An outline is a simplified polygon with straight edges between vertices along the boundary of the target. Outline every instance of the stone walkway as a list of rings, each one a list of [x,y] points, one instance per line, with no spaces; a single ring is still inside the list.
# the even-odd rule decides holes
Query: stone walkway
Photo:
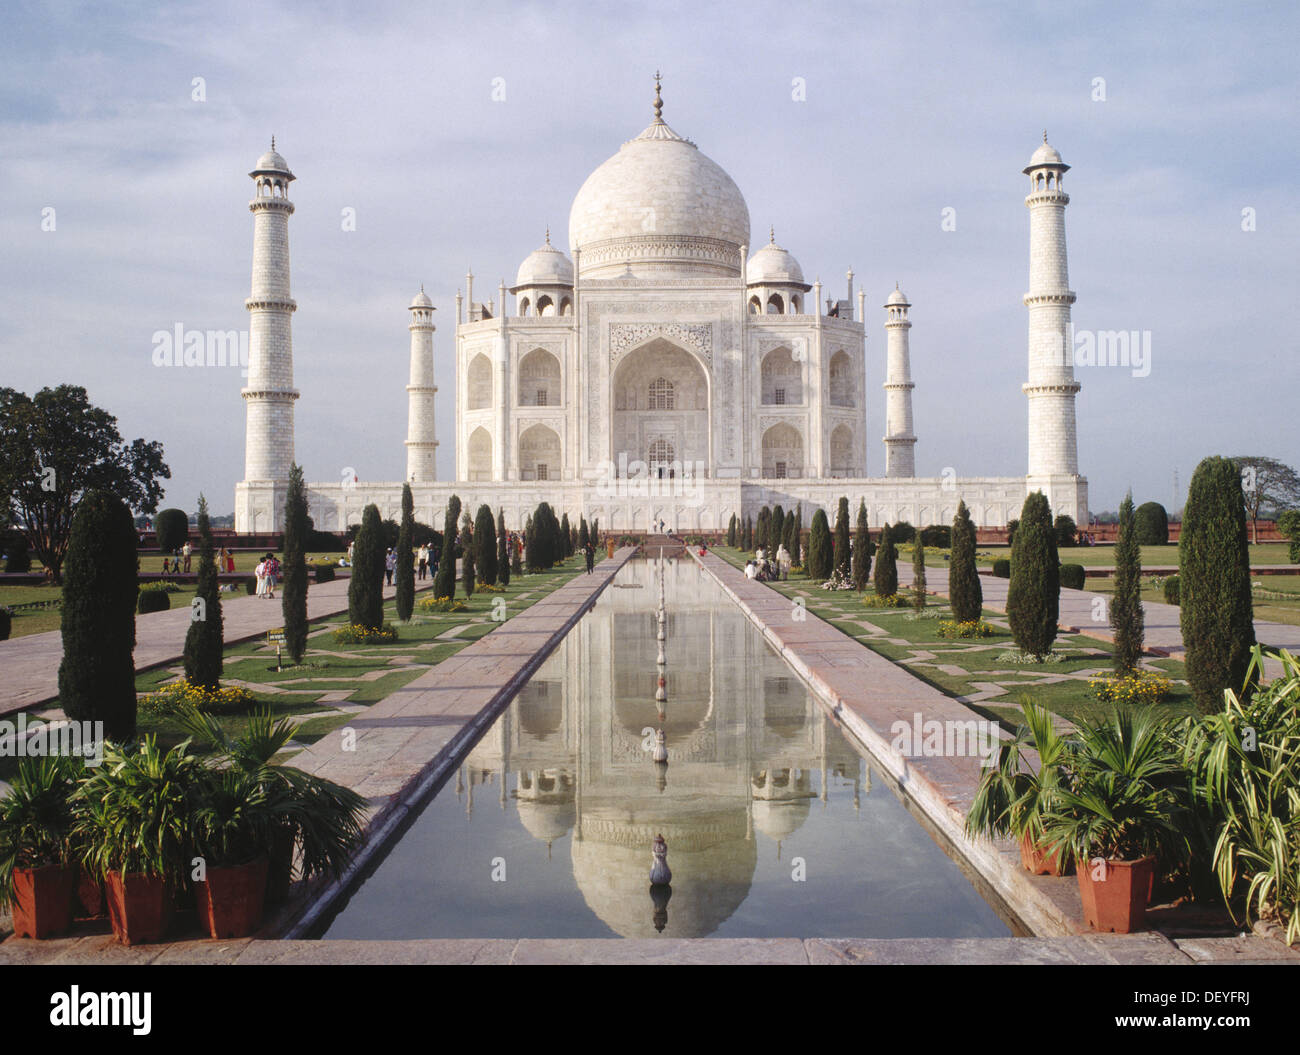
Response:
[[[0,641],[0,715],[28,709],[55,699],[58,694],[58,669],[62,659],[62,636],[58,630]],[[181,659],[192,610],[188,606],[136,617],[136,644],[134,655],[137,673]],[[263,636],[267,631],[284,625],[279,596],[269,604],[261,603],[266,599],[242,594],[222,597],[223,635],[227,645]],[[308,616],[311,620],[347,611],[349,579],[337,579],[327,583],[310,585],[308,592]],[[432,587],[431,579],[416,583],[417,592]],[[395,595],[395,587],[385,587],[384,598],[389,599]]]
[[[13,940],[0,944],[0,964],[54,964],[67,966],[219,964],[238,965],[356,965],[399,964],[479,965],[770,964],[793,965],[916,964],[996,964],[1087,965],[1148,964],[1172,965],[1269,963],[1300,965],[1300,954],[1273,942],[1263,943],[1253,938],[1168,939],[1154,932],[1129,935],[1084,935],[1061,938],[943,939],[602,939],[274,940],[189,941],[147,946],[124,947],[107,935],[39,941]]]

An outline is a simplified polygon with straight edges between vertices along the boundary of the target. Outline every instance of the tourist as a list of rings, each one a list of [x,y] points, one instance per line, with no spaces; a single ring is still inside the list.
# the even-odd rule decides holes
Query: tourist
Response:
[[[227,550],[223,545],[219,550],[217,557],[217,567],[219,572],[223,572],[227,570]]]
[[[226,563],[226,571],[232,574],[236,571],[235,560],[233,553],[233,550],[227,552]]]
[[[782,543],[778,548],[776,559],[779,574],[779,578],[783,581],[788,580],[788,574],[791,563],[791,559],[789,553]]]
[[[268,598],[274,599],[276,585],[279,577],[280,569],[280,563],[274,554],[267,554],[267,561],[266,575],[267,587],[267,594]]]
[[[389,548],[386,555],[385,562],[385,566],[386,584],[390,586],[393,584],[393,577],[397,562],[397,557],[393,549]]]
[[[165,555],[162,564],[162,574],[166,576],[169,572],[169,560]]]
[[[744,571],[746,578],[752,580],[756,578],[757,571],[754,560],[746,561],[746,565]]]
[[[418,570],[417,574],[419,580],[425,580],[429,559],[429,548],[427,544],[422,544],[418,550]]]
[[[256,584],[256,596],[260,597],[264,597],[266,588],[265,584],[266,566],[265,559],[259,561],[255,568]]]
[[[589,575],[594,569],[594,546],[589,542],[584,550],[586,571]]]
[[[192,547],[191,543],[187,540],[182,548],[183,564],[183,572],[188,574],[191,570],[191,565]]]
[[[354,540],[349,542],[346,553],[346,558],[347,566],[352,566],[353,560],[355,542]]]

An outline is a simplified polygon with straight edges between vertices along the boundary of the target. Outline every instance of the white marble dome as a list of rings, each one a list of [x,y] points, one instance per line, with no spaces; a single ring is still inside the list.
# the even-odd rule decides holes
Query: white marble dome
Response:
[[[775,244],[774,240],[754,253],[747,264],[747,282],[751,284],[764,284],[768,285],[789,284],[806,285],[800,265],[790,252]]]
[[[1032,155],[1029,166],[1025,169],[1026,173],[1033,168],[1043,166],[1063,166],[1063,160],[1059,152],[1048,143],[1044,134],[1044,139]]]
[[[897,305],[910,306],[906,296],[900,292],[896,284],[896,289],[890,293],[887,299],[886,307]]]
[[[580,273],[616,278],[630,266],[634,274],[669,270],[704,271],[734,275],[739,274],[739,247],[749,244],[750,224],[748,208],[738,186],[717,163],[658,119],[592,173],[578,192],[571,207],[569,231],[571,251],[581,250]]]
[[[566,255],[549,243],[549,234],[547,242],[529,255],[520,266],[516,280],[516,288],[553,285],[572,286],[574,281],[574,271],[572,262]]]
[[[291,175],[286,160],[276,151],[273,144],[272,148],[259,157],[252,172],[276,172]]]
[[[434,307],[432,302],[422,287],[411,302],[408,310],[420,308],[428,309]]]

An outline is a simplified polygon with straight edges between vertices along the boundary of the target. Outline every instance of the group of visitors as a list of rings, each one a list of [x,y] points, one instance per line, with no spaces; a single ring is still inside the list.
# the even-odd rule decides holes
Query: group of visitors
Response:
[[[417,578],[422,581],[431,574],[436,576],[438,565],[430,546],[426,543],[420,546],[417,551]]]
[[[787,580],[792,561],[789,553],[782,543],[778,548],[774,558],[762,546],[757,549],[754,560],[746,561],[745,576],[751,580],[764,581]]]
[[[171,557],[164,555],[162,567],[162,574],[190,574],[193,549],[191,543],[187,540],[180,549],[174,551]]]
[[[271,553],[267,553],[258,564],[255,569],[255,573],[257,582],[256,595],[260,597],[266,597],[274,599],[276,585],[280,577],[281,566],[279,560]]]

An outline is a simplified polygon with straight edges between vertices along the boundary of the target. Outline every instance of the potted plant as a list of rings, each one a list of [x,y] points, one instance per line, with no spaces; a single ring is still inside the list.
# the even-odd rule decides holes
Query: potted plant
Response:
[[[18,775],[8,795],[0,803],[0,904],[11,903],[14,932],[17,936],[39,939],[64,933],[71,925],[73,900],[78,871],[72,852],[72,832],[76,815],[72,797],[83,771],[83,760],[63,755],[21,759]]]
[[[115,936],[127,945],[160,941],[170,923],[175,883],[184,873],[189,842],[188,791],[200,774],[200,762],[189,751],[188,740],[165,752],[159,747],[155,736],[149,735],[139,745],[106,746],[103,764],[81,785],[77,795],[82,811],[73,833],[84,841],[83,858],[91,872],[105,879],[109,914]]]
[[[996,763],[984,770],[966,820],[967,834],[1014,838],[1018,842],[1023,866],[1032,874],[1064,875],[1069,866],[1068,861],[1062,862],[1059,853],[1044,853],[1042,819],[1058,790],[1068,782],[1068,772],[1062,765],[1068,761],[1069,745],[1056,729],[1050,712],[1026,698],[1020,702],[1027,721],[1018,727],[1013,738],[999,745]],[[1036,766],[1031,759],[1036,754]]]
[[[204,770],[191,788],[190,835],[192,842],[195,889],[199,918],[214,939],[244,937],[256,931],[261,924],[266,891],[268,861],[267,846],[284,808],[257,777],[235,766]]]
[[[1042,821],[1044,842],[1050,850],[1074,859],[1086,922],[1095,930],[1127,933],[1142,929],[1159,860],[1186,860],[1189,854],[1187,776],[1181,765],[1181,752],[1166,718],[1157,711],[1119,706],[1101,721],[1080,727],[1070,788],[1060,788]]]
[[[294,725],[286,719],[274,719],[269,709],[250,715],[246,733],[233,739],[213,717],[191,708],[178,717],[193,738],[211,743],[219,750],[222,763],[254,776],[276,805],[266,844],[269,854],[266,903],[274,905],[285,900],[292,881],[295,847],[301,849],[301,877],[307,879],[321,873],[339,877],[362,842],[365,799],[350,789],[274,761],[293,737]]]

